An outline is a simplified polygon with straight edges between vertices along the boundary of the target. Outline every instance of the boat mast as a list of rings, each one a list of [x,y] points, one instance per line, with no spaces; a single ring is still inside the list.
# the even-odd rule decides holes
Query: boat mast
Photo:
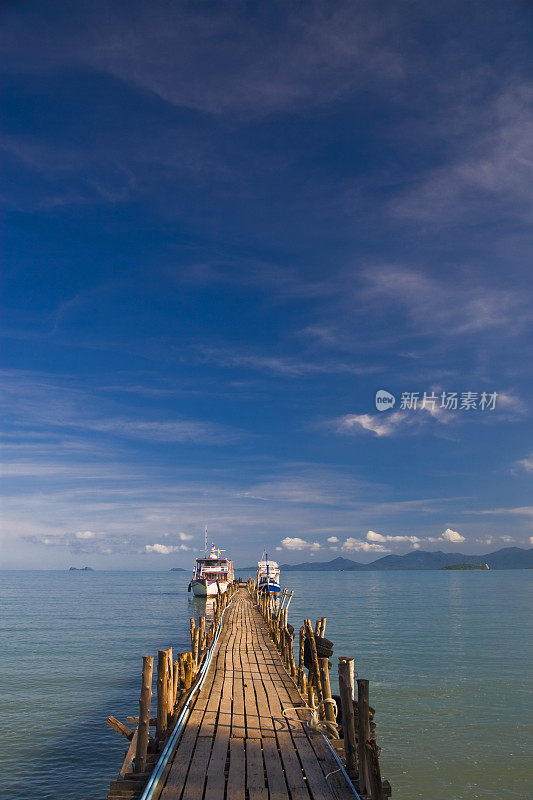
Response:
[[[204,535],[204,556],[207,557],[207,549],[208,531],[207,526],[205,526]]]

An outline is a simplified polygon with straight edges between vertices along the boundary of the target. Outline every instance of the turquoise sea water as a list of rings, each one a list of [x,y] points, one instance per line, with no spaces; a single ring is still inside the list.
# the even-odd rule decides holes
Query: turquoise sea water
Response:
[[[332,674],[335,678],[337,655],[355,656],[358,675],[370,679],[371,703],[376,709],[378,740],[383,749],[382,773],[390,780],[396,800],[467,800],[482,799],[521,800],[532,797],[529,761],[532,740],[531,701],[528,689],[531,660],[531,595],[533,571],[419,572],[329,573],[285,573],[281,583],[295,592],[288,618],[297,628],[304,617],[328,616],[326,635],[335,643]],[[113,572],[75,573],[71,572],[2,572],[2,700],[1,796],[13,800],[92,800],[104,798],[122,763],[126,742],[104,724],[109,713],[121,719],[138,711],[141,657],[171,645],[177,651],[188,649],[188,617],[203,613],[203,603],[187,594],[188,574]]]

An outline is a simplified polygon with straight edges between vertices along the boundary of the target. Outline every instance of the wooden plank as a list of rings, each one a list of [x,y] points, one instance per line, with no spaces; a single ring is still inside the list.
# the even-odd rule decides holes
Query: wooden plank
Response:
[[[228,776],[227,781],[227,800],[245,800],[245,788],[246,784],[245,777],[245,760],[244,739],[231,738],[230,741],[230,759]],[[223,796],[221,791],[220,796]]]
[[[288,789],[286,784],[281,760],[276,739],[270,738],[264,740],[263,749],[263,753],[267,775],[269,794],[270,800],[290,800]]]
[[[199,738],[194,753],[181,800],[199,800],[203,795],[208,763],[211,751],[212,740],[205,738]]]

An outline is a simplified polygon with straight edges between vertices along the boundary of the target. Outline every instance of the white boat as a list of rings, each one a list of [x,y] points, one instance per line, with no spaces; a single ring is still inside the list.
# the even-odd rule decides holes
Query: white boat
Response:
[[[280,592],[280,569],[277,562],[268,559],[268,555],[266,552],[263,558],[264,559],[258,562],[257,583],[257,587],[259,591],[267,592],[270,594],[276,594]]]
[[[204,557],[197,557],[195,561],[195,565],[189,587],[189,591],[193,592],[196,597],[208,597],[217,595],[218,592],[222,593],[226,592],[229,584],[233,583],[234,577],[233,562],[222,556],[222,551],[216,548],[213,543],[210,553],[208,555],[206,545]]]

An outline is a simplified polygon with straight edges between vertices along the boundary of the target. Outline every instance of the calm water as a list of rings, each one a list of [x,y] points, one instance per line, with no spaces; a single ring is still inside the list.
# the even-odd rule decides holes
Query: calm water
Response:
[[[304,616],[327,616],[327,635],[335,642],[335,655],[353,655],[359,676],[371,679],[371,702],[377,710],[378,739],[383,749],[382,772],[392,783],[396,800],[470,800],[477,799],[522,800],[533,797],[527,758],[531,753],[531,706],[527,683],[531,659],[531,571],[435,572],[350,573],[287,573],[283,582],[295,591],[289,617],[297,628]],[[106,797],[109,781],[118,774],[126,743],[104,724],[109,713],[122,719],[138,710],[141,656],[171,645],[178,651],[187,649],[188,617],[202,613],[202,603],[187,594],[188,575],[180,573],[125,573],[3,572],[2,667],[3,674],[1,796],[15,800],[38,797],[42,800],[85,800]]]

